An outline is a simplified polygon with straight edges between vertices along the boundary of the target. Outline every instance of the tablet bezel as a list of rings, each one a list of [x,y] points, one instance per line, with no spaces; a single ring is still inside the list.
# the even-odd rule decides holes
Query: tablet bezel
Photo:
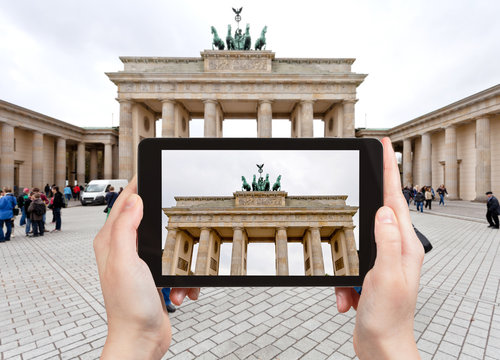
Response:
[[[148,264],[157,287],[234,287],[257,286],[361,286],[366,274],[373,266],[376,255],[376,248],[374,234],[374,220],[376,211],[383,205],[383,159],[381,142],[376,139],[338,138],[148,138],[141,141],[138,147],[138,193],[142,198],[144,206],[143,218],[138,229],[138,254]],[[162,257],[161,240],[162,236],[161,193],[157,190],[162,188],[162,150],[176,150],[359,150],[359,276],[315,276],[293,275],[288,276],[260,275],[232,276],[228,275],[210,276],[191,275],[187,276],[162,276]]]

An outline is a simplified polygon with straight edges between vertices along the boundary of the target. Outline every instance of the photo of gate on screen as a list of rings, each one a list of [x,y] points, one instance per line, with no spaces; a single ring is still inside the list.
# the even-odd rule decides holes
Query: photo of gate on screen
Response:
[[[357,276],[359,272],[359,208],[359,150],[162,150],[162,275],[216,275],[343,276]]]

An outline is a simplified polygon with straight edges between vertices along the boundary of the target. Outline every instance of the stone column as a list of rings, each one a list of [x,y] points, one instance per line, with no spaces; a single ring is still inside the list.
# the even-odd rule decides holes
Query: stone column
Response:
[[[162,275],[175,275],[175,262],[174,256],[177,234],[177,228],[173,227],[168,227],[167,236],[162,257]]]
[[[114,144],[112,148],[112,153],[113,163],[112,167],[113,179],[115,179],[119,178],[119,166],[118,162],[119,156],[119,148],[118,144]]]
[[[322,253],[321,242],[320,231],[318,227],[312,227],[309,229],[311,237],[311,257],[312,275],[325,275],[324,264]]]
[[[66,140],[63,138],[58,138],[57,141],[56,156],[55,173],[56,185],[63,189],[66,185]]]
[[[420,186],[431,186],[432,184],[431,148],[431,140],[430,133],[426,133],[421,136],[421,182]]]
[[[79,186],[80,186],[85,183],[85,168],[86,170],[85,163],[85,143],[83,142],[79,142],[77,148],[77,181]]]
[[[359,274],[359,261],[353,230],[354,227],[345,227],[344,230],[346,250],[347,250],[348,271],[350,271],[345,275],[358,276]]]
[[[133,161],[134,157],[133,140],[132,106],[132,102],[129,100],[120,100],[120,115],[119,138],[119,178],[130,180],[133,176],[134,166]]]
[[[1,145],[0,168],[0,187],[6,187],[11,188],[13,192],[14,180],[14,127],[11,125],[3,122],[2,126]]]
[[[104,144],[104,178],[107,179],[112,179],[112,164],[113,160],[112,155],[112,145],[108,143]]]
[[[335,108],[335,116],[336,114],[334,125],[334,136],[337,137],[343,137],[344,112],[344,108],[343,104],[337,104]]]
[[[276,275],[281,276],[288,276],[289,274],[288,258],[287,237],[287,232],[285,227],[279,227],[276,232],[276,242],[275,246],[276,252]]]
[[[305,100],[300,103],[299,119],[300,123],[300,137],[313,137],[313,116],[314,118],[313,109],[313,100]]]
[[[175,137],[175,101],[170,99],[162,100],[162,137]]]
[[[216,112],[217,102],[214,100],[204,100],[204,137],[217,137],[217,131]]]
[[[90,151],[90,164],[89,168],[90,172],[90,181],[97,179],[98,175],[98,162],[97,149],[95,148],[91,148]]]
[[[210,244],[210,228],[202,228],[200,234],[199,242],[198,251],[195,269],[195,275],[209,275],[209,256],[210,248],[209,250]]]
[[[445,185],[447,189],[449,198],[452,199],[457,199],[459,194],[458,193],[458,175],[457,152],[457,144],[456,127],[452,125],[445,128],[445,181],[446,181]]]
[[[44,166],[43,157],[43,133],[36,131],[33,133],[32,156],[32,181],[31,183],[32,187],[37,187],[41,189],[44,187],[43,180],[43,164]]]
[[[243,230],[243,227],[234,227],[233,230],[232,254],[231,259],[231,266],[230,275],[245,275],[244,268],[244,254],[245,242]]]
[[[485,201],[488,199],[484,192],[491,191],[491,158],[490,135],[490,119],[487,117],[481,117],[476,120],[476,164],[475,175],[476,201]]]
[[[263,100],[259,102],[258,115],[258,137],[268,138],[272,138],[272,106],[270,100]]]
[[[404,139],[403,142],[403,182],[402,187],[407,186],[411,187],[413,184],[412,168],[413,164],[412,163],[412,143],[411,139]]]
[[[356,100],[344,100],[343,105],[343,131],[342,137],[355,137],[355,104]]]
[[[68,157],[69,163],[67,164],[68,170],[68,175],[67,173],[68,180],[68,184],[70,185],[74,185],[75,181],[75,175],[76,161],[75,156],[76,154],[73,148],[70,148],[68,152]]]

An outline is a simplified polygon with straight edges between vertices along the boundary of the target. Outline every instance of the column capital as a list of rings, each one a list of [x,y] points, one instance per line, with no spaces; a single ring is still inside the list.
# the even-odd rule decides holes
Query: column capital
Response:
[[[232,227],[233,231],[238,230],[244,231],[242,230],[244,230],[244,226],[242,225],[236,225]]]
[[[316,101],[312,99],[303,99],[299,101],[301,102],[299,103],[304,104],[310,104],[308,103],[312,104]]]
[[[348,226],[343,226],[343,229],[346,230],[354,230],[355,226],[356,225],[346,225]]]
[[[472,119],[474,121],[483,119],[488,120],[490,120],[493,115],[494,114],[485,114],[483,115],[477,116]]]
[[[174,226],[166,226],[165,228],[169,231],[178,231],[178,227]]]
[[[286,226],[278,226],[277,225],[276,230],[283,230],[287,231],[288,227]]]
[[[205,230],[209,231],[212,230],[208,227],[205,226],[201,227],[200,228],[201,231]]]
[[[312,231],[314,230],[318,230],[319,232],[320,228],[319,226],[310,226],[308,229],[308,230]]]
[[[218,104],[218,101],[215,99],[202,99],[202,102],[206,104],[209,103]]]
[[[170,103],[175,104],[176,102],[176,100],[171,98],[159,98],[158,100],[163,103]]]
[[[128,104],[132,104],[133,102],[134,101],[130,98],[116,98],[117,101],[121,104],[121,103]]]
[[[345,103],[350,103],[354,104],[359,101],[357,100],[359,99],[344,99],[343,98],[342,103],[347,104]]]
[[[259,105],[264,104],[271,104],[275,101],[268,99],[263,99],[258,101]]]

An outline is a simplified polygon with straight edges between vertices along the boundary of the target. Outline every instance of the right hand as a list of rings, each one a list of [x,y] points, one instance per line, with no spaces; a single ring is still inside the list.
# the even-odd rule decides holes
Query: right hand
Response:
[[[337,304],[339,312],[347,312],[352,305],[357,311],[353,342],[355,351],[360,359],[420,359],[413,334],[413,322],[424,250],[413,229],[407,204],[401,192],[400,176],[396,159],[390,140],[385,137],[382,141],[384,148],[384,206],[377,211],[375,223],[375,236],[377,247],[377,255],[374,266],[365,277],[361,297],[351,288],[336,288]]]

